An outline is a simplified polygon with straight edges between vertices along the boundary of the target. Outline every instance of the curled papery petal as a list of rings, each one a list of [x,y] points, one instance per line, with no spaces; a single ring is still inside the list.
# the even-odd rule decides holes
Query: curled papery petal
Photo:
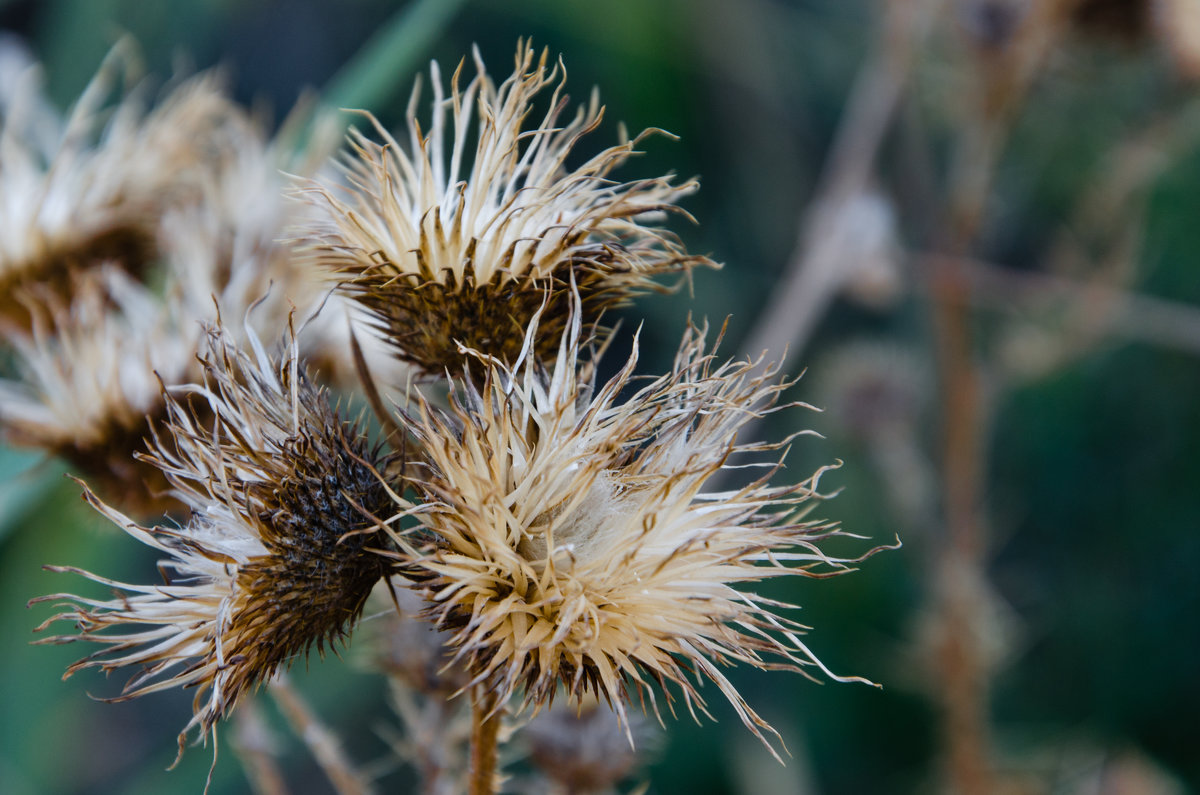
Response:
[[[42,642],[93,641],[106,647],[72,665],[67,674],[92,666],[108,672],[125,666],[140,667],[116,700],[177,686],[198,687],[193,717],[180,735],[180,749],[190,728],[205,736],[243,693],[316,645],[318,650],[344,636],[358,616],[373,585],[388,572],[388,563],[374,548],[387,545],[377,517],[392,507],[380,474],[390,462],[365,440],[355,423],[344,420],[299,368],[294,341],[281,357],[271,357],[250,333],[251,354],[238,350],[227,337],[214,330],[204,364],[204,385],[169,392],[167,432],[157,437],[148,460],[163,472],[176,497],[192,510],[186,525],[143,527],[86,491],[88,502],[130,535],[166,555],[159,565],[167,584],[147,586],[117,582],[86,572],[77,572],[119,591],[110,601],[61,594],[42,599],[66,599],[65,609],[42,626],[62,619],[77,623],[79,634],[51,637]]]
[[[543,368],[533,354],[539,329],[532,323],[522,359],[511,368],[479,352],[468,352],[485,377],[459,381],[450,413],[439,413],[422,401],[406,421],[426,452],[426,467],[413,481],[422,503],[402,501],[424,531],[396,537],[406,567],[439,624],[452,630],[449,646],[475,677],[508,698],[523,691],[523,706],[546,704],[561,685],[574,699],[591,690],[610,702],[622,717],[631,694],[657,709],[655,682],[671,705],[679,692],[691,714],[706,710],[692,673],[715,684],[755,736],[770,730],[720,670],[730,664],[831,674],[800,640],[805,627],[786,616],[792,606],[757,594],[745,585],[782,576],[822,577],[846,571],[854,561],[831,556],[822,547],[827,538],[845,534],[829,522],[806,518],[824,469],[793,484],[773,485],[783,444],[738,443],[736,432],[756,415],[778,409],[777,399],[788,383],[775,383],[774,372],[747,361],[718,362],[705,343],[705,330],[691,327],[685,335],[671,372],[633,390],[637,349],[616,376],[597,388],[592,383],[593,362],[580,362],[581,323],[573,315],[551,368]],[[717,493],[707,484],[724,469],[757,462],[766,470],[746,485]]]
[[[457,70],[446,93],[436,63],[432,68],[433,113],[427,130],[417,120],[418,91],[414,90],[408,113],[407,141],[402,143],[371,119],[381,144],[354,130],[343,163],[348,186],[316,182],[303,192],[323,215],[317,227],[298,231],[315,259],[344,282],[345,289],[367,310],[400,357],[434,374],[461,368],[460,343],[512,362],[521,348],[526,325],[544,304],[539,354],[552,355],[570,310],[569,283],[574,280],[588,323],[637,292],[656,285],[652,278],[712,262],[687,253],[674,235],[657,225],[696,184],[674,185],[668,176],[620,183],[610,173],[636,153],[637,139],[607,148],[572,169],[566,164],[581,139],[599,126],[603,112],[595,96],[566,122],[559,119],[569,104],[563,91],[566,72],[523,43],[517,52],[515,73],[497,87],[476,55],[477,76],[462,88]],[[534,106],[552,86],[545,112],[536,115]]]

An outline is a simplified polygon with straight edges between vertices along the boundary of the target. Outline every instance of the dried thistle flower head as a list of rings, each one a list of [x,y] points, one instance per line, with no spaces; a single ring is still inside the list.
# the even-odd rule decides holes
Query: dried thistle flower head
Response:
[[[135,452],[143,452],[152,427],[167,418],[161,383],[180,383],[196,377],[194,354],[201,335],[199,325],[188,322],[177,303],[165,302],[119,270],[107,267],[74,275],[73,300],[69,306],[48,288],[43,296],[28,296],[32,329],[6,328],[2,336],[12,347],[16,372],[14,380],[0,380],[0,427],[9,443],[41,449],[64,459],[75,472],[88,478],[103,494],[120,499],[125,510],[148,516],[178,505],[165,493],[168,485],[159,468],[134,459]]]
[[[202,386],[170,391],[168,436],[157,440],[150,460],[161,469],[192,516],[183,527],[142,527],[86,491],[84,496],[94,507],[136,539],[168,555],[159,565],[169,582],[150,586],[121,583],[77,569],[68,569],[122,592],[107,602],[63,593],[41,599],[67,599],[66,609],[42,624],[63,620],[77,622],[78,634],[46,638],[43,642],[91,641],[106,647],[69,667],[67,676],[87,667],[110,671],[127,666],[143,667],[127,683],[117,701],[176,686],[198,687],[193,717],[179,737],[181,753],[188,731],[196,727],[204,738],[245,692],[315,646],[320,650],[345,635],[360,613],[373,585],[388,572],[385,559],[371,549],[380,544],[373,515],[392,505],[375,467],[385,466],[354,423],[345,421],[299,369],[295,342],[279,360],[273,360],[251,334],[252,356],[236,350],[227,336],[213,332]],[[211,428],[199,424],[196,402],[213,418]]]
[[[619,400],[633,378],[637,350],[618,374],[595,391],[579,359],[580,323],[576,315],[562,337],[555,365],[546,372],[532,355],[538,324],[531,324],[521,362],[510,368],[475,351],[471,358],[486,371],[481,388],[462,378],[449,415],[439,415],[423,400],[408,424],[425,451],[427,471],[414,477],[423,504],[404,503],[424,531],[396,538],[415,587],[423,591],[439,624],[455,630],[449,643],[477,681],[507,698],[524,689],[523,707],[550,702],[560,684],[575,700],[592,691],[610,702],[623,718],[629,690],[658,708],[651,684],[677,687],[692,714],[706,707],[689,674],[712,680],[756,737],[772,729],[749,707],[719,667],[734,663],[802,671],[813,665],[835,679],[798,637],[805,628],[780,612],[789,606],[736,586],[782,576],[820,577],[847,570],[851,561],[829,556],[819,544],[843,532],[830,523],[805,518],[823,470],[793,485],[770,485],[775,468],[747,485],[724,492],[705,492],[706,483],[739,456],[779,449],[780,445],[737,443],[735,434],[757,413],[772,410],[783,387],[749,361],[717,364],[705,347],[704,330],[687,331],[672,371]]]
[[[305,276],[278,240],[292,203],[283,201],[279,165],[295,152],[285,141],[268,141],[261,128],[242,112],[231,110],[218,127],[207,131],[208,169],[189,178],[193,190],[162,209],[155,235],[162,257],[161,290],[147,289],[111,263],[70,271],[70,289],[35,282],[19,292],[31,319],[31,328],[6,323],[2,335],[16,348],[17,381],[0,382],[0,423],[11,442],[46,449],[64,459],[104,497],[125,512],[144,517],[178,508],[159,469],[133,457],[167,416],[161,388],[193,382],[202,376],[196,357],[205,339],[202,326],[217,321],[219,311],[233,318],[249,315],[258,329],[269,334],[286,325],[290,307],[314,308],[326,287]]]
[[[457,70],[446,95],[436,63],[432,68],[433,112],[428,134],[416,119],[418,91],[414,90],[408,112],[407,148],[375,122],[381,145],[355,130],[344,166],[351,187],[317,183],[305,192],[325,215],[316,232],[301,229],[314,258],[345,281],[345,288],[369,311],[400,357],[432,373],[462,369],[458,343],[511,362],[518,356],[529,319],[546,303],[541,322],[546,343],[538,342],[538,354],[552,356],[569,312],[569,282],[575,281],[587,321],[653,284],[654,276],[681,272],[708,259],[688,255],[673,234],[656,226],[666,212],[681,212],[674,203],[697,187],[693,181],[675,186],[667,176],[621,183],[609,175],[635,153],[638,139],[607,148],[574,169],[565,164],[581,138],[599,126],[603,112],[595,96],[566,123],[559,119],[567,105],[562,65],[549,69],[545,52],[539,58],[527,43],[518,48],[515,74],[496,87],[476,54],[477,76],[461,89]],[[548,86],[553,86],[545,115],[535,116],[534,105]]]
[[[98,492],[126,512],[141,516],[156,516],[179,506],[159,468],[133,457],[146,450],[146,442],[168,418],[162,389],[196,381],[203,375],[196,358],[205,342],[204,325],[217,321],[219,311],[238,318],[249,313],[261,329],[286,320],[287,296],[275,289],[256,258],[223,260],[215,256],[221,230],[195,224],[187,227],[194,248],[180,247],[168,258],[163,295],[146,287],[111,265],[71,273],[68,299],[51,285],[31,285],[21,293],[32,323],[29,330],[18,324],[0,324],[0,336],[13,348],[16,370],[12,380],[0,380],[0,428],[11,443],[45,450],[64,459],[76,473],[84,476]]]
[[[196,304],[193,314],[213,321],[213,296],[227,317],[240,317],[251,304],[258,304],[253,316],[257,328],[273,333],[287,325],[289,305],[304,309],[315,308],[330,288],[324,279],[316,279],[282,239],[286,228],[302,222],[308,208],[284,196],[285,172],[312,175],[337,147],[337,139],[327,131],[331,117],[317,113],[307,128],[313,132],[301,143],[299,128],[310,110],[302,102],[285,121],[275,138],[268,137],[265,121],[234,108],[208,138],[206,166],[193,174],[194,191],[165,210],[157,230],[158,244],[168,269],[168,279],[181,298]]]
[[[629,743],[627,732],[616,715],[591,696],[578,706],[559,704],[530,721],[524,733],[534,765],[557,786],[550,788],[548,792],[591,793],[615,792],[616,784],[631,775],[644,758],[647,747],[657,739],[645,722],[634,719],[633,733],[637,736],[636,749]]]
[[[66,119],[60,120],[40,94],[38,69],[15,53],[9,40],[0,75],[0,247],[0,314],[22,323],[26,319],[23,305],[9,298],[17,286],[38,283],[66,289],[70,270],[109,261],[137,274],[153,259],[155,228],[162,206],[184,187],[203,155],[205,138],[233,108],[209,75],[181,83],[154,109],[147,111],[139,89],[131,90],[112,107],[108,107],[119,83],[130,84],[135,60],[129,41],[122,41],[110,53]]]

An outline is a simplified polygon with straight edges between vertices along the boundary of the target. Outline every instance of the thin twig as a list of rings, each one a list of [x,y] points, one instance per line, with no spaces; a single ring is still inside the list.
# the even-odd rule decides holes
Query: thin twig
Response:
[[[743,347],[753,357],[765,350],[787,370],[787,360],[795,357],[804,347],[819,318],[842,284],[852,263],[845,262],[844,247],[852,241],[830,231],[825,222],[838,219],[849,202],[867,190],[878,152],[895,114],[908,79],[914,54],[918,51],[941,0],[890,0],[886,5],[881,45],[859,72],[836,133],[819,185],[802,219],[798,240],[782,279]]]
[[[1105,334],[1200,355],[1200,307],[1117,288],[1031,271],[1021,271],[970,258],[961,258],[956,267],[963,271],[971,289],[970,300],[974,306],[1025,312],[1030,304],[1053,301],[1067,304],[1075,315],[1096,317],[1102,314]],[[1099,311],[1102,306],[1108,310],[1103,313]]]
[[[363,775],[357,772],[343,751],[336,737],[319,720],[300,694],[294,690],[286,676],[281,674],[271,681],[269,688],[281,711],[296,733],[309,749],[339,795],[367,795],[373,791]]]
[[[287,795],[287,787],[276,760],[268,727],[255,700],[252,699],[241,705],[235,713],[235,731],[234,750],[242,763],[253,792],[257,795]]]

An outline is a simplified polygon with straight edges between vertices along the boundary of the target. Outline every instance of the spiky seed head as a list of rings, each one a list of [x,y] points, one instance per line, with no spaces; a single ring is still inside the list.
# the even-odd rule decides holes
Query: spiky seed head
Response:
[[[431,74],[433,105],[428,131],[417,121],[418,90],[414,90],[408,111],[407,143],[401,143],[371,118],[381,144],[354,130],[344,165],[349,187],[317,182],[304,192],[324,216],[315,231],[301,230],[314,259],[334,273],[386,334],[398,356],[439,376],[444,369],[461,370],[459,343],[512,363],[520,351],[528,322],[545,302],[538,354],[552,356],[568,315],[572,279],[581,298],[586,323],[594,322],[602,311],[655,284],[654,277],[682,273],[709,260],[688,254],[675,236],[657,225],[667,213],[682,213],[674,204],[697,187],[695,182],[674,185],[669,176],[620,183],[610,174],[634,155],[640,137],[605,149],[575,168],[566,165],[580,140],[599,126],[603,111],[596,97],[563,122],[565,70],[526,43],[519,46],[514,74],[495,86],[476,53],[476,76],[463,89],[457,69],[446,93],[435,62]],[[540,116],[533,109],[551,85],[548,109]]]
[[[124,510],[139,515],[152,515],[179,505],[166,494],[168,485],[159,468],[134,459],[135,452],[143,452],[152,427],[167,418],[161,383],[181,383],[199,377],[194,356],[201,336],[199,325],[189,323],[177,304],[161,299],[120,270],[108,267],[73,274],[72,302],[68,305],[50,288],[39,294],[32,287],[27,298],[32,328],[6,327],[1,336],[13,350],[15,378],[0,380],[0,429],[8,443],[45,450],[65,460],[73,473],[85,476],[107,498],[119,500]]]
[[[9,52],[13,45],[7,42],[0,82],[0,233],[0,315],[20,324],[28,321],[24,303],[12,299],[20,286],[36,283],[67,290],[70,271],[110,261],[138,275],[151,261],[155,250],[155,227],[162,208],[194,186],[189,183],[206,156],[207,137],[233,109],[210,74],[180,84],[155,107],[147,111],[141,86],[118,95],[118,85],[131,83],[136,57],[127,39],[114,47],[66,119],[60,119],[40,93],[38,69],[31,62]]]
[[[562,337],[555,364],[543,369],[534,357],[537,321],[530,326],[522,359],[511,368],[477,351],[469,354],[484,373],[481,388],[461,379],[449,414],[440,414],[422,400],[408,423],[426,453],[426,471],[413,476],[421,501],[407,504],[422,531],[397,537],[405,564],[440,625],[453,629],[450,645],[475,677],[508,698],[523,689],[522,707],[550,702],[559,686],[576,699],[591,691],[608,700],[622,717],[631,691],[658,708],[652,683],[660,684],[671,705],[673,684],[694,716],[705,705],[690,673],[713,681],[751,731],[762,740],[770,727],[750,708],[719,668],[730,663],[804,671],[814,666],[834,678],[798,637],[805,628],[785,615],[790,607],[740,586],[782,576],[820,577],[848,570],[852,561],[828,555],[821,542],[844,533],[831,523],[805,518],[824,469],[792,485],[771,485],[775,461],[763,476],[739,488],[710,492],[705,486],[739,457],[778,450],[780,445],[738,443],[736,433],[753,416],[773,409],[784,385],[749,361],[717,363],[700,328],[687,331],[671,372],[620,398],[632,384],[637,349],[617,375],[594,391],[579,349],[581,324],[575,317]]]
[[[77,622],[78,634],[46,638],[51,643],[86,640],[106,646],[68,668],[68,675],[87,667],[110,671],[128,666],[141,667],[114,701],[177,686],[198,687],[193,717],[180,735],[181,752],[188,732],[195,727],[204,738],[245,692],[315,646],[319,651],[345,635],[358,617],[373,585],[387,573],[387,561],[372,549],[381,544],[375,518],[392,505],[379,474],[386,465],[353,422],[344,420],[299,368],[294,342],[284,355],[273,360],[251,334],[252,355],[236,350],[228,337],[214,331],[202,386],[172,391],[168,399],[169,425],[149,458],[164,473],[178,499],[192,510],[183,527],[142,527],[85,490],[87,501],[131,536],[167,555],[158,567],[168,577],[165,586],[128,584],[70,569],[120,592],[108,601],[61,594],[38,600],[65,599],[65,609],[41,625],[63,620]],[[202,425],[192,404],[203,403],[212,425]]]

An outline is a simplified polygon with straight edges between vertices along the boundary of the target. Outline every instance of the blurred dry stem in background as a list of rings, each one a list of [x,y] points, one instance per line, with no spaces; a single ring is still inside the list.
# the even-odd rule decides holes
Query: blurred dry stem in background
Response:
[[[799,241],[780,284],[748,340],[747,351],[801,352],[829,303],[840,293],[853,294],[853,283],[870,260],[861,246],[877,234],[857,207],[876,185],[875,158],[906,102],[913,60],[924,55],[932,21],[955,18],[959,41],[951,45],[964,76],[954,98],[954,127],[944,196],[924,250],[908,254],[927,297],[939,378],[941,537],[931,548],[928,614],[920,630],[920,642],[927,650],[935,696],[941,706],[945,789],[969,795],[1009,791],[1022,776],[1006,777],[991,734],[990,683],[1012,640],[987,572],[992,546],[985,503],[985,470],[995,411],[1004,390],[1049,374],[1113,334],[1194,351],[1200,343],[1200,312],[1129,292],[1137,271],[1146,188],[1196,143],[1199,131],[1194,102],[1152,119],[1104,157],[1096,186],[1081,197],[1074,217],[1049,248],[1039,272],[984,263],[974,258],[981,227],[990,210],[995,169],[1031,86],[1079,26],[1111,24],[1122,35],[1131,32],[1122,20],[1094,12],[1106,4],[1076,0],[892,0],[879,3],[879,32],[851,90],[818,181],[801,220]],[[867,424],[886,481],[906,484],[891,490],[899,519],[924,516],[925,460],[911,435],[889,445],[878,424]],[[1194,76],[1200,9],[1175,2],[1113,2],[1109,9],[1154,16],[1154,29],[1170,50],[1182,75]],[[1007,342],[990,354],[977,338],[977,310],[1008,309]],[[851,372],[841,374],[840,398],[852,394]],[[865,418],[854,414],[843,422],[853,429]],[[888,372],[886,363],[875,359],[874,373]],[[883,375],[871,396],[889,388]],[[841,355],[846,364],[867,352]]]
[[[250,698],[244,704],[235,717],[233,748],[241,761],[252,790],[257,795],[287,795],[285,778],[280,768],[278,757],[279,742],[274,736],[255,698]]]
[[[800,224],[797,246],[785,268],[782,282],[744,347],[752,356],[766,349],[781,357],[787,351],[782,367],[801,353],[813,329],[836,295],[853,282],[864,262],[862,256],[847,256],[847,248],[854,250],[872,230],[863,230],[863,216],[855,211],[869,194],[873,182],[875,157],[889,130],[909,77],[909,71],[944,0],[887,0],[883,3],[876,48],[856,77],[817,184]]]

